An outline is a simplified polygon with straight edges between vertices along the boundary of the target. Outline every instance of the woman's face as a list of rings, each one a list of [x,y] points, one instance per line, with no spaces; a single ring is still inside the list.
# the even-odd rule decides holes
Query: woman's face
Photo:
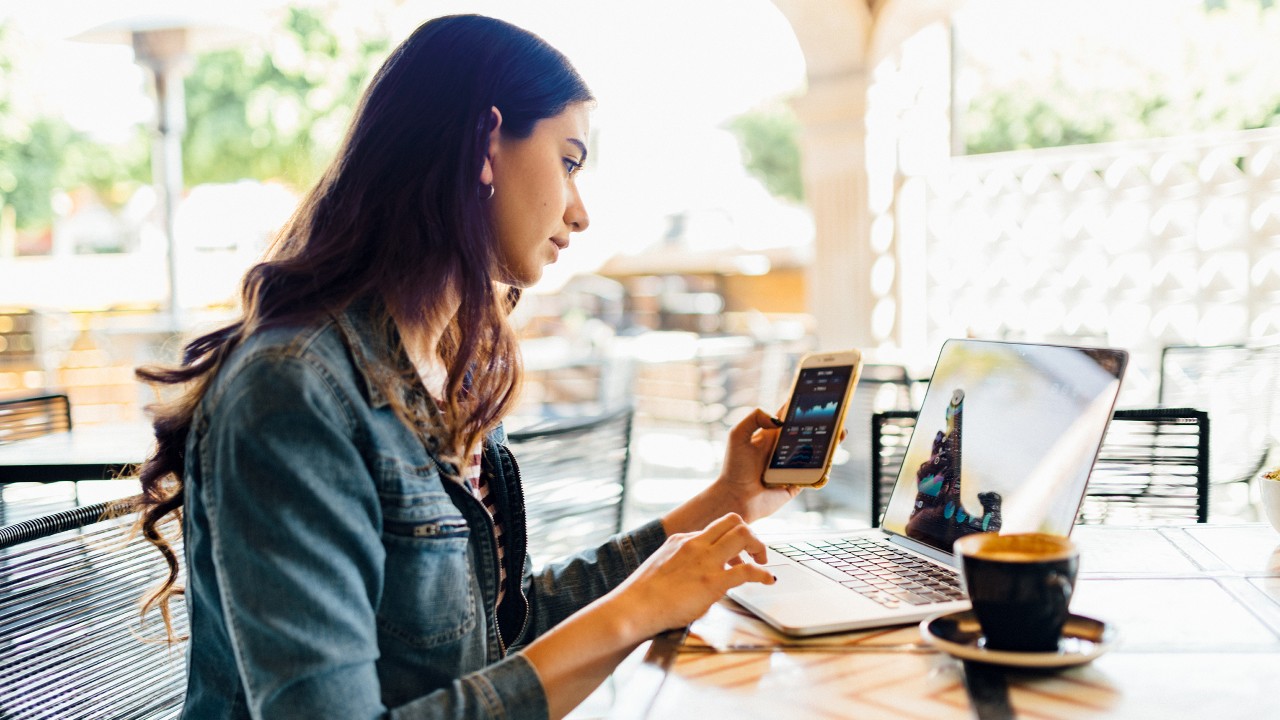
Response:
[[[537,122],[529,138],[517,139],[501,134],[501,114],[494,110],[497,126],[490,136],[490,154],[481,177],[482,182],[493,184],[494,193],[489,203],[499,246],[498,280],[516,287],[527,288],[541,278],[545,266],[556,261],[560,252],[568,247],[571,233],[584,231],[590,221],[576,185],[577,172],[585,161],[588,132],[588,109],[585,102],[570,106],[558,115]]]

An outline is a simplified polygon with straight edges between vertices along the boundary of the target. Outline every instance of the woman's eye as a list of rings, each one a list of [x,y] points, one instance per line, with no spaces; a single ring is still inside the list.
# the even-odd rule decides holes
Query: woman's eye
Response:
[[[582,163],[570,158],[565,157],[563,161],[565,165],[566,172],[571,176],[577,172],[582,167]]]

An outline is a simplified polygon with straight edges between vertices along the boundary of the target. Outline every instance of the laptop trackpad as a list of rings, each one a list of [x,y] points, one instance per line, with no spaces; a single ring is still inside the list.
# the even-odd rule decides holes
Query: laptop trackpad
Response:
[[[833,588],[832,582],[807,569],[790,564],[769,565],[765,568],[775,575],[777,582],[772,585],[756,583],[747,583],[735,589],[735,594],[748,597],[761,595],[774,596],[781,594],[827,592]]]

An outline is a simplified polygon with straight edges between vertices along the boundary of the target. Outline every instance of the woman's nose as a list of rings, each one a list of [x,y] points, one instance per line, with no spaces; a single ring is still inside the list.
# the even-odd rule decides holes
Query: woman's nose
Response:
[[[572,232],[581,232],[586,230],[590,223],[590,220],[585,205],[579,192],[575,187],[572,191],[572,196],[569,204],[566,208],[565,219],[566,224],[570,227]]]

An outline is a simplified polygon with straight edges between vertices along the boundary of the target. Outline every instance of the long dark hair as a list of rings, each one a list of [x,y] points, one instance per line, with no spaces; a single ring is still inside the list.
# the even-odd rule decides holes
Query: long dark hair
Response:
[[[554,117],[573,104],[592,101],[589,89],[565,57],[537,36],[502,20],[461,14],[427,21],[392,52],[370,82],[336,157],[279,234],[264,260],[247,271],[241,286],[242,317],[187,344],[179,367],[139,367],[137,377],[176,396],[151,407],[158,449],[141,468],[141,533],[159,549],[169,566],[168,578],[144,600],[142,614],[158,606],[173,639],[168,600],[177,593],[178,560],[160,525],[168,518],[180,520],[184,497],[184,453],[194,411],[227,356],[254,332],[265,327],[315,322],[362,298],[380,298],[386,324],[403,332],[443,323],[446,328],[438,350],[448,369],[443,405],[450,451],[461,454],[497,424],[516,399],[520,372],[518,345],[506,317],[519,293],[496,282],[497,246],[479,179],[491,130],[491,107],[500,109],[504,136],[527,138],[539,120]],[[439,306],[443,297],[457,297],[461,304],[451,317]],[[410,422],[402,403],[394,405],[404,421]]]

